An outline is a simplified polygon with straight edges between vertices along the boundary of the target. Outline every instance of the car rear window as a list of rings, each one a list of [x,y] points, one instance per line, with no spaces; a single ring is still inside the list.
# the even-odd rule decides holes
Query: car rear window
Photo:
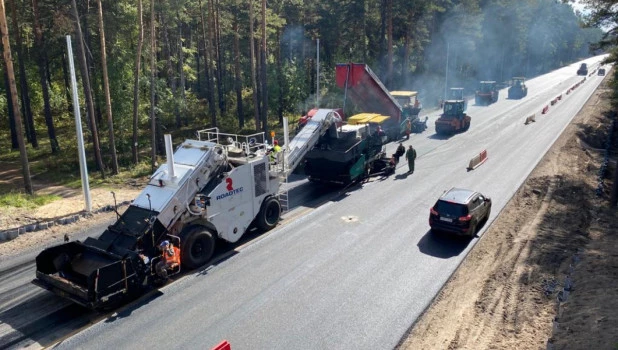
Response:
[[[458,217],[467,215],[467,208],[465,205],[453,203],[445,201],[440,200],[436,203],[435,210],[441,215],[446,215]]]

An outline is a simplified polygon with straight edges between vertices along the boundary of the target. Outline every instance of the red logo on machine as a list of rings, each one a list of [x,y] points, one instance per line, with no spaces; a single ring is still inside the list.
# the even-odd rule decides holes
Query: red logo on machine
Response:
[[[233,179],[229,177],[225,179],[227,192],[221,194],[216,196],[216,200],[218,200],[234,195],[243,191],[243,187],[242,186],[238,188],[234,189],[233,184]]]

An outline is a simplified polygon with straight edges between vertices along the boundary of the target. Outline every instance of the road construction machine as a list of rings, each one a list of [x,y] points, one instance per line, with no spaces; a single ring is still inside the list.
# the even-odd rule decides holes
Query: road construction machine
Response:
[[[514,77],[513,76],[511,85],[508,89],[508,98],[511,99],[520,99],[527,96],[528,89],[526,85],[525,84],[525,78],[523,77]]]
[[[320,108],[312,108],[298,120],[298,122],[296,125],[296,130],[297,132],[316,114],[319,109]],[[336,108],[335,110],[341,118],[341,122],[337,122],[337,127],[341,126],[342,124],[345,120],[345,115],[342,108]]]
[[[499,97],[499,91],[495,81],[481,81],[479,85],[479,89],[475,92],[475,101],[476,105],[488,105],[493,103],[497,101]]]
[[[435,123],[436,133],[439,134],[450,135],[462,131],[466,131],[470,127],[471,121],[471,117],[464,112],[464,100],[448,100],[444,102],[443,112]]]
[[[456,88],[450,88],[447,100],[460,100],[464,101],[464,113],[467,109],[467,101],[464,95],[464,88],[458,87],[454,87]]]
[[[390,161],[383,149],[383,145],[389,140],[385,133],[381,131],[378,120],[382,121],[387,120],[388,116],[373,115],[366,113],[349,118],[349,123],[342,126],[334,132],[324,134],[315,146],[305,156],[304,170],[310,181],[324,183],[340,185],[349,185],[389,168]],[[371,120],[377,122],[372,124]],[[363,118],[354,118],[358,116]]]
[[[319,109],[291,142],[286,142],[282,150],[273,157],[264,134],[240,135],[220,133],[216,128],[199,131],[197,140],[185,140],[173,154],[171,135],[165,135],[167,162],[156,170],[143,190],[125,211],[97,238],[88,237],[83,242],[73,241],[43,250],[36,258],[36,276],[33,283],[58,295],[92,309],[110,308],[140,295],[164,282],[156,272],[156,267],[160,259],[159,245],[165,240],[180,248],[180,264],[167,266],[170,274],[179,273],[181,269],[193,269],[204,265],[211,259],[217,241],[237,242],[252,226],[264,231],[274,228],[279,221],[283,206],[287,201],[287,192],[280,187],[285,178],[300,164],[305,154],[317,144],[321,136],[329,132],[336,133],[336,124],[341,122],[341,118],[333,109]]]
[[[336,84],[344,90],[344,110],[348,96],[364,113],[376,113],[391,117],[383,127],[390,141],[399,140],[405,133],[408,118],[412,124],[411,131],[420,133],[426,129],[426,122],[422,121],[419,116],[422,106],[415,91],[397,91],[389,92],[379,79],[366,64],[358,63],[336,64]]]
[[[577,75],[584,76],[588,74],[588,68],[586,63],[582,63],[577,71]]]

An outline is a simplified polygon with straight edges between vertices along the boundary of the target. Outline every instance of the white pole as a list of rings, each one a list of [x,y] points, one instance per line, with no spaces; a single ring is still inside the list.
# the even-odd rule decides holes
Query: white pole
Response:
[[[319,37],[317,40],[317,56],[316,54],[317,60],[317,78],[316,101],[316,108],[319,108],[320,100],[320,73],[319,54],[319,48],[320,50],[319,43]]]
[[[88,213],[92,211],[92,203],[90,193],[88,176],[86,159],[81,120],[77,85],[73,58],[73,54],[70,35],[67,35],[66,37],[71,79],[71,83],[73,102],[77,139],[82,187],[84,195],[85,205],[85,209]]]
[[[166,154],[167,162],[167,167],[169,180],[173,180],[176,176],[175,173],[174,162],[173,151],[172,138],[171,134],[164,134],[164,138]]]
[[[285,146],[284,146],[287,151],[289,151],[289,142],[290,144],[289,135],[289,122],[287,117],[284,117],[283,120],[283,124],[284,140]]]

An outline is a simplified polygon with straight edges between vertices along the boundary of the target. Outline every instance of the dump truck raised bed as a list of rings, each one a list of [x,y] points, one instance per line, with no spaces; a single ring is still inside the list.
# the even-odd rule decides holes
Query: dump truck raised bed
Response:
[[[345,63],[336,65],[336,84],[344,90],[344,110],[348,96],[364,113],[375,113],[392,117],[384,126],[385,131],[391,142],[402,137],[406,130],[407,118],[412,122],[412,132],[423,132],[426,128],[426,123],[419,119],[419,114],[422,108],[415,91],[394,91],[395,95],[388,91],[379,79],[366,64],[358,63]]]

